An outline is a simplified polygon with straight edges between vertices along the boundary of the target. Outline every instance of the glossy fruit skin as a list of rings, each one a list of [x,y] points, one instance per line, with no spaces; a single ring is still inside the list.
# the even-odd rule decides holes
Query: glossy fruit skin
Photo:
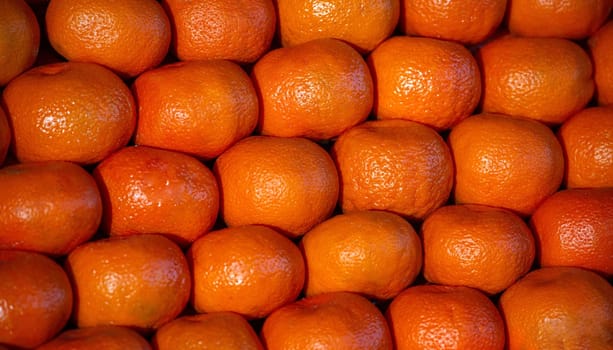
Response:
[[[613,6],[610,0],[577,0],[550,2],[538,0],[511,0],[507,12],[509,31],[519,36],[536,37],[554,37],[572,39],[582,39],[591,35],[600,28],[607,18]]]
[[[568,188],[605,187],[613,187],[613,141],[613,106],[608,108],[604,107],[593,107],[584,109],[570,118],[559,127],[557,134],[565,154],[566,164],[564,184]]]
[[[613,325],[613,288],[605,279],[590,271],[573,267],[548,267],[534,270],[505,291],[500,297],[499,308],[505,321],[507,333],[507,348],[510,350],[532,348],[537,349],[549,349],[558,347],[600,349],[610,348]],[[590,323],[584,323],[587,318]]]
[[[127,349],[134,350],[151,350],[152,348],[144,337],[130,328],[118,326],[95,326],[97,327],[77,328],[67,329],[50,341],[37,348],[37,350],[84,350],[96,348],[111,350],[123,350]]]
[[[450,132],[448,142],[455,161],[456,172],[454,194],[455,203],[460,204],[468,203],[486,205],[509,209],[523,216],[529,216],[543,199],[557,191],[561,184],[564,172],[564,159],[562,149],[551,129],[537,121],[489,113],[483,113],[468,118],[458,124]]]
[[[481,94],[481,79],[478,65],[470,51],[460,44],[437,39],[405,36],[395,36],[383,42],[368,56],[368,63],[373,75],[376,88],[373,112],[378,119],[402,119],[416,121],[440,130],[447,129],[470,115],[478,105]]]
[[[588,47],[594,68],[594,78],[596,89],[596,97],[599,105],[609,105],[613,104],[613,65],[609,59],[613,53],[613,28],[613,21],[608,21],[593,35],[587,41]]]
[[[35,67],[22,74],[8,85],[3,92],[2,98],[13,132],[14,153],[19,162],[54,160],[70,161],[80,164],[95,164],[128,143],[136,124],[136,109],[133,96],[129,89],[119,77],[106,68],[92,63],[64,62]]]
[[[103,213],[102,230],[113,236],[124,236],[138,234],[156,233],[165,235],[182,245],[188,244],[210,230],[216,222],[219,206],[219,191],[215,177],[205,165],[191,156],[177,152],[142,146],[124,148],[105,159],[94,169],[93,174],[101,190],[101,194],[105,209]]]
[[[489,295],[494,295],[504,290],[529,271],[532,267],[535,255],[535,242],[531,231],[522,218],[508,210],[480,205],[448,205],[438,209],[426,218],[421,228],[421,235],[424,247],[424,277],[431,283],[450,285],[462,285],[478,289]]]
[[[180,317],[162,326],[153,337],[152,342],[156,350],[195,350],[199,349],[258,350],[263,350],[263,346],[251,325],[240,315],[230,312],[214,312]]]
[[[26,163],[10,165],[0,169],[0,213],[0,249],[18,249],[34,251],[55,256],[66,255],[80,244],[92,238],[98,229],[102,215],[102,202],[98,188],[92,176],[85,170],[76,164],[60,161]]]
[[[4,86],[14,78],[29,68],[33,65],[39,52],[40,40],[40,27],[33,11],[24,0],[5,0],[0,5],[0,47],[0,87]]]
[[[416,122],[401,120],[368,121],[348,130],[339,137],[333,146],[331,153],[339,170],[341,185],[339,202],[344,213],[359,210],[386,210],[413,220],[421,219],[446,202],[452,189],[454,169],[450,152],[442,137],[431,128]]]
[[[347,129],[365,120],[371,112],[373,101],[373,82],[369,69],[361,55],[347,44],[339,40],[326,38],[309,41],[292,47],[280,48],[269,52],[256,63],[251,75],[261,100],[261,112],[257,131],[261,134],[284,137],[304,137],[315,140],[327,140],[335,137]]]
[[[434,0],[401,0],[400,27],[403,33],[408,35],[429,37],[458,42],[465,44],[477,44],[485,40],[498,28],[502,21],[506,10],[507,0],[452,0],[443,2]]]
[[[271,227],[291,237],[298,237],[330,216],[336,205],[339,185],[338,174],[330,155],[316,143],[303,138],[285,138],[269,136],[250,136],[240,141],[217,158],[213,168],[220,185],[221,199],[221,216],[229,227],[253,224],[259,224]]]
[[[138,76],[132,87],[138,103],[138,119],[135,135],[135,144],[184,152],[199,158],[209,160],[215,158],[236,142],[252,133],[256,126],[259,114],[258,98],[252,82],[244,70],[233,62],[222,60],[178,62],[148,71]]]
[[[149,69],[158,66],[165,57],[169,49],[171,38],[171,31],[169,19],[161,5],[155,0],[51,0],[45,14],[45,22],[50,44],[60,54],[68,60],[95,63],[106,66],[124,78],[134,77]]]
[[[422,263],[422,248],[419,238],[411,225],[399,215],[382,211],[358,211],[337,215],[321,223],[305,234],[300,243],[308,270],[305,294],[309,296],[330,292],[345,291],[359,293],[375,299],[391,299],[415,280],[421,269]]]
[[[294,46],[314,39],[325,38],[333,38],[345,41],[362,53],[371,52],[375,47],[392,34],[398,22],[400,11],[400,0],[378,0],[374,1],[354,0],[335,0],[331,1],[313,0],[283,0],[277,2],[277,8],[279,19],[279,33],[281,44],[285,47]]]
[[[551,125],[558,125],[585,107],[592,97],[594,90],[593,67],[588,55],[580,46],[569,40],[553,38],[515,37],[508,35],[489,41],[478,50],[476,57],[482,69],[483,81],[482,112],[498,113],[535,119]]]
[[[245,226],[232,227],[208,233],[193,243],[187,255],[193,271],[193,286],[192,303],[196,311],[201,313],[208,312],[233,311],[250,319],[264,318],[277,308],[294,301],[301,292],[305,278],[305,267],[303,258],[297,246],[286,237],[272,229],[264,226],[249,225]]]
[[[0,250],[0,280],[11,283],[0,283],[0,311],[2,315],[0,319],[0,343],[13,347],[33,348],[51,339],[65,327],[70,316],[73,303],[73,294],[69,280],[65,272],[56,262],[45,256],[38,253],[15,250]]]
[[[540,266],[572,266],[585,268],[597,272],[606,277],[613,277],[613,216],[613,188],[588,188],[584,189],[570,189],[562,190],[545,199],[539,206],[530,219],[530,223],[538,243],[538,256],[537,260]]]
[[[482,293],[475,289],[462,286],[451,286],[430,284],[410,287],[406,289],[392,301],[386,312],[386,317],[394,338],[395,345],[398,350],[421,348],[443,349],[447,348],[464,349],[503,349],[505,338],[503,321],[495,305]]]
[[[191,286],[191,279],[188,264],[180,248],[170,240],[160,235],[136,235],[125,237],[115,237],[89,242],[81,245],[69,254],[65,265],[75,292],[75,301],[73,313],[73,319],[78,328],[107,325],[127,326],[138,330],[149,331],[157,328],[178,316],[187,304]]]
[[[286,349],[291,350],[316,348],[318,346],[331,349],[392,349],[393,347],[388,326],[381,312],[367,299],[357,294],[342,292],[334,292],[305,298],[278,309],[265,320],[261,333],[261,337],[266,348],[270,350],[277,350]]]
[[[10,127],[7,119],[6,114],[0,106],[0,165],[1,167],[6,158],[8,153],[12,137]]]
[[[272,0],[231,0],[188,2],[180,0],[163,0],[162,3],[170,17],[174,34],[171,46],[173,52],[181,61],[219,59],[227,59],[242,64],[254,62],[270,48],[276,29],[276,12]]]

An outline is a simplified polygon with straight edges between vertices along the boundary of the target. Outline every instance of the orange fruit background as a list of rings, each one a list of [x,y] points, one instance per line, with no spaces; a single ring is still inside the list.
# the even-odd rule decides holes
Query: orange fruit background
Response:
[[[612,0],[238,0],[193,1],[173,0],[0,0],[0,349],[254,349],[511,349],[611,348],[613,329],[613,24]]]

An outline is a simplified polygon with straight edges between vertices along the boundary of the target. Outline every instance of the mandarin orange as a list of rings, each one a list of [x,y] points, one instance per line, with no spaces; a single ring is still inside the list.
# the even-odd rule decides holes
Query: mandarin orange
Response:
[[[247,225],[222,229],[208,233],[193,243],[188,253],[188,257],[193,273],[193,284],[192,303],[196,311],[201,313],[208,312],[233,311],[250,319],[263,318],[279,307],[294,301],[301,292],[305,278],[305,267],[302,255],[296,245],[285,236],[268,227],[255,225]]]
[[[152,343],[156,350],[214,350],[218,349],[233,350],[263,350],[263,346],[254,330],[245,318],[232,312],[214,312],[180,317],[166,324],[157,330],[152,339]]]
[[[530,0],[510,0],[507,12],[509,30],[516,35],[532,37],[553,37],[573,39],[582,39],[593,34],[606,20],[613,6],[613,2],[609,0],[576,0],[554,1]]]
[[[449,0],[445,1],[431,0],[401,0],[400,28],[405,34],[419,36],[430,37],[459,42],[465,44],[478,44],[493,34],[500,25],[504,17],[507,5],[507,0]]]
[[[17,250],[0,250],[0,306],[0,343],[11,347],[24,348],[34,348],[50,340],[65,327],[70,316],[73,305],[73,294],[69,280],[64,270],[54,261],[42,254]]]
[[[422,263],[422,253],[420,240],[412,226],[400,216],[392,213],[380,211],[357,211],[335,216],[316,226],[305,234],[300,243],[306,263],[307,271],[307,279],[304,292],[308,296],[329,292],[344,291],[359,293],[375,299],[391,299],[415,280],[421,269]]]
[[[259,95],[262,109],[259,121],[258,132],[262,134],[285,137],[304,137],[317,140],[326,140],[337,136],[347,129],[365,120],[371,112],[373,101],[373,81],[368,68],[361,55],[345,43],[339,40],[326,38],[313,40],[291,47],[277,49],[269,52],[256,63],[251,74]]]
[[[608,108],[602,107],[592,107],[584,109],[570,118],[559,127],[557,134],[565,155],[566,165],[564,182],[567,188],[588,187],[613,187],[613,106]]]
[[[291,237],[301,236],[314,226],[329,217],[336,207],[339,183],[337,170],[329,154],[318,144],[303,138],[288,138],[268,136],[251,136],[240,141],[217,158],[213,169],[219,182],[221,197],[221,215],[227,226],[237,226],[255,224],[270,226]]]
[[[270,48],[276,28],[276,12],[272,0],[227,0],[205,1],[163,0],[162,4],[166,9],[172,24],[173,38],[171,46],[173,52],[182,61],[192,60],[225,59],[235,61],[242,64],[254,62]]]
[[[548,267],[534,270],[503,292],[499,301],[499,308],[505,321],[507,336],[507,350],[527,349],[610,349],[613,339],[613,287],[603,278],[593,272],[575,267]]]
[[[99,186],[104,207],[102,222],[102,230],[112,236],[121,236],[154,233],[165,235],[183,246],[189,244],[212,228],[216,221],[219,208],[219,191],[216,179],[209,168],[195,158],[182,153],[143,146],[125,147],[103,160],[94,170],[93,174]]]
[[[305,298],[275,310],[264,322],[261,333],[261,337],[265,346],[269,350],[304,349],[313,349],[317,348],[346,350],[369,349],[376,350],[393,349],[392,341],[389,329],[384,317],[376,306],[367,299],[357,294],[344,292],[333,292]]]
[[[607,22],[595,33],[587,41],[593,64],[594,72],[594,78],[596,89],[596,94],[597,100],[600,105],[609,105],[613,104],[613,64],[610,59],[613,55],[613,19]]]
[[[68,255],[65,265],[74,290],[75,300],[73,311],[73,322],[79,328],[109,325],[125,326],[144,332],[154,330],[177,317],[187,305],[191,287],[190,271],[185,256],[179,247],[170,240],[160,235],[148,235],[144,234],[125,237],[115,237],[86,242],[75,249]]]
[[[350,129],[341,135],[332,147],[332,155],[340,173],[341,188],[339,201],[343,212],[362,210],[383,210],[392,212],[413,220],[421,220],[431,212],[445,203],[448,199],[453,185],[454,169],[450,151],[442,137],[432,128],[412,121],[400,120],[380,120],[365,122]]]
[[[431,285],[412,286],[406,289],[393,300],[386,311],[386,316],[393,335],[396,350],[421,349],[454,349],[463,350],[482,349],[503,350],[505,338],[504,324],[501,316],[496,307],[488,297],[478,290],[462,286]]]
[[[169,19],[159,2],[154,0],[50,0],[45,15],[46,32],[50,43],[57,52],[70,61],[92,62],[108,67],[123,77],[133,77],[160,64],[168,52],[171,38],[171,31]]]
[[[531,269],[535,255],[535,242],[531,231],[522,218],[508,210],[480,205],[448,205],[438,209],[426,218],[421,228],[421,233],[424,249],[424,265],[423,274],[428,282],[449,285],[462,285],[478,289],[490,295],[496,294],[507,288]]]
[[[73,163],[58,161],[49,161],[9,165],[0,170],[0,220],[0,249],[18,249],[34,251],[55,256],[66,255],[79,245],[92,238],[98,229],[102,214],[102,202],[98,188],[92,176],[81,167]]]
[[[0,3],[0,87],[5,85],[14,78],[32,66],[36,59],[39,51],[40,41],[40,28],[36,17],[32,9],[25,0],[5,0]]]
[[[569,189],[557,192],[542,202],[531,217],[530,222],[538,244],[537,260],[540,266],[574,266],[593,270],[607,277],[613,277],[613,187],[603,188]]]
[[[484,112],[499,113],[535,119],[553,125],[559,124],[585,107],[591,99],[594,91],[593,68],[588,54],[577,44],[569,40],[554,38],[520,37],[507,35],[490,41],[477,50],[477,58],[482,71],[483,85],[482,108]]]
[[[239,140],[251,134],[257,125],[259,115],[258,98],[252,82],[246,72],[237,64],[222,60],[210,60],[173,63],[141,74],[134,82],[133,89],[138,105],[138,120],[135,135],[135,144],[156,147],[187,153],[203,159],[213,159]]]
[[[67,329],[50,341],[36,348],[38,350],[86,350],[93,349],[116,350],[151,350],[152,348],[144,337],[135,331],[127,327],[117,326],[93,326],[95,327],[77,328],[73,328]]]
[[[561,146],[550,128],[539,122],[534,120],[489,113],[483,113],[466,118],[451,130],[448,140],[454,159],[456,171],[454,193],[454,202],[460,204],[471,203],[506,208],[514,211],[522,216],[528,216],[534,211],[540,202],[558,190],[562,182],[564,171],[564,159]]]
[[[34,67],[10,82],[3,91],[2,100],[13,131],[14,156],[21,162],[52,160],[62,160],[85,164],[97,163],[128,143],[132,135],[136,121],[136,109],[133,96],[126,84],[110,70],[94,63],[65,62]]]
[[[457,43],[430,38],[402,36],[395,36],[385,41],[374,50],[367,59],[374,78],[375,88],[375,98],[373,112],[378,119],[406,119],[426,124],[438,130],[447,129],[472,114],[479,102],[481,95],[481,82],[479,68],[476,61],[468,49]]]
[[[378,45],[393,33],[397,25],[400,13],[400,0],[378,0],[374,1],[360,0],[276,0],[279,25],[278,32],[282,46],[292,46],[315,39],[326,38],[333,38],[342,40],[353,46],[362,53],[370,52]]]

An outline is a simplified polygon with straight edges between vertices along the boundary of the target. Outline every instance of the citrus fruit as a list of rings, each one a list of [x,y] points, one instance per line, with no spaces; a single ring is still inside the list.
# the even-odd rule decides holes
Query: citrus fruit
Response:
[[[93,63],[66,62],[39,66],[29,70],[10,82],[3,91],[2,100],[13,131],[14,154],[20,162],[55,160],[62,160],[85,164],[97,163],[113,152],[126,145],[130,139],[136,123],[136,110],[133,97],[128,87],[118,76],[108,69]]]
[[[406,119],[426,124],[438,130],[447,129],[472,114],[479,102],[481,94],[481,84],[479,68],[476,61],[468,49],[457,43],[432,38],[396,36],[385,41],[374,50],[367,59],[374,77],[375,89],[374,113],[378,119]]]
[[[65,265],[74,290],[75,300],[73,311],[73,323],[79,328],[109,325],[125,326],[142,331],[151,331],[176,318],[183,310],[189,299],[191,283],[190,271],[185,257],[179,247],[170,240],[160,235],[147,235],[143,234],[125,237],[114,237],[87,242],[79,246],[68,255]]]
[[[65,327],[70,316],[73,303],[73,294],[69,280],[63,269],[54,261],[42,254],[17,250],[0,250],[0,280],[4,282],[0,284],[0,343],[11,347],[26,348],[34,348],[51,339]]]
[[[0,169],[0,213],[0,249],[23,249],[58,256],[67,254],[77,246],[93,237],[100,223],[102,214],[102,202],[98,188],[92,176],[79,166],[73,163],[58,161],[49,161],[10,165]]]
[[[264,322],[261,333],[261,337],[265,346],[269,350],[302,349],[312,349],[317,348],[347,350],[354,349],[392,349],[392,342],[388,326],[384,317],[376,306],[360,295],[346,292],[334,292],[321,294],[305,298],[275,310]]]
[[[178,62],[145,72],[136,79],[133,85],[133,89],[138,105],[138,120],[135,135],[135,144],[156,147],[187,153],[203,159],[213,159],[239,140],[249,135],[255,129],[259,114],[258,99],[252,81],[243,69],[234,63],[222,60]]]
[[[386,315],[394,340],[396,350],[417,349],[503,349],[505,336],[502,318],[495,306],[486,295],[475,289],[463,286],[451,286],[430,284],[414,286],[406,289],[393,300],[386,311]]]
[[[613,287],[603,278],[593,272],[575,267],[549,267],[534,270],[503,292],[499,301],[499,306],[505,322],[507,335],[507,350],[523,349],[542,349],[565,348],[605,349],[610,348],[613,331]]]
[[[613,188],[601,188],[569,189],[560,191],[545,199],[536,210],[529,220],[538,243],[538,262],[540,266],[574,266],[593,270],[607,277],[613,276],[613,212]]]
[[[40,43],[40,28],[36,17],[32,9],[24,0],[5,0],[0,3],[0,87],[5,85],[14,78],[33,65],[38,55]]]
[[[506,35],[488,42],[477,51],[477,58],[481,67],[483,82],[482,111],[486,112],[499,113],[536,119],[551,125],[559,124],[585,107],[592,97],[594,91],[593,70],[589,56],[579,45],[569,40],[556,38],[518,37]]]
[[[397,25],[400,13],[400,0],[379,0],[373,1],[359,0],[276,0],[279,26],[278,31],[282,46],[294,46],[314,39],[327,38],[333,38],[342,40],[353,46],[362,53],[372,51],[375,47],[392,34]]]
[[[232,227],[210,232],[193,243],[188,253],[188,257],[193,273],[193,293],[192,298],[194,309],[201,313],[208,312],[233,311],[250,319],[263,318],[279,307],[294,301],[301,292],[305,278],[305,268],[303,258],[297,246],[285,236],[268,227],[253,225]]]
[[[446,1],[428,0],[401,0],[400,27],[403,33],[410,35],[429,37],[459,42],[465,44],[476,44],[483,41],[496,31],[502,22],[507,5],[507,0],[450,0]]]
[[[421,233],[424,249],[424,267],[423,272],[426,280],[433,283],[449,285],[461,285],[476,288],[490,295],[501,292],[530,270],[535,256],[535,242],[531,231],[522,218],[508,210],[480,205],[448,205],[437,209],[425,219],[421,228]]]
[[[383,210],[392,212],[413,220],[420,220],[447,201],[452,188],[454,170],[450,152],[442,137],[432,128],[412,121],[400,120],[380,120],[365,122],[350,129],[339,136],[332,149],[332,155],[338,167],[341,182],[340,201],[343,212],[362,210]]]
[[[594,72],[594,78],[596,89],[596,94],[597,102],[601,105],[609,105],[613,104],[613,64],[610,59],[613,54],[613,20],[607,22],[595,33],[591,36],[587,42],[589,51],[592,59]]]
[[[5,113],[0,106],[0,167],[6,158],[9,148],[12,137],[10,127]]]
[[[67,329],[50,341],[36,348],[38,350],[86,350],[91,349],[120,350],[151,350],[152,348],[144,337],[135,331],[127,327],[117,326],[95,326],[84,328],[75,328]]]
[[[373,100],[373,82],[368,68],[361,55],[347,44],[339,40],[326,38],[312,40],[292,47],[280,48],[269,52],[256,63],[251,74],[259,95],[262,109],[259,121],[258,132],[262,134],[285,137],[304,137],[317,140],[331,139],[351,127],[365,120],[371,112]]]
[[[113,236],[154,233],[165,235],[181,245],[186,245],[211,229],[216,222],[219,206],[219,191],[215,177],[205,165],[191,156],[177,152],[142,146],[125,147],[103,160],[94,170],[93,174],[99,186],[104,206],[102,221],[102,230]]]
[[[159,2],[154,0],[50,0],[45,15],[46,31],[50,43],[57,52],[70,61],[92,62],[106,66],[123,77],[133,77],[160,64],[168,52],[171,38],[171,31],[169,19]]]
[[[582,110],[563,123],[558,130],[557,134],[565,154],[566,165],[564,182],[567,188],[588,187],[613,187],[613,108],[597,107],[591,107]]]
[[[151,342],[157,350],[213,350],[217,349],[238,350],[263,350],[262,344],[254,330],[245,318],[235,313],[229,312],[213,312],[215,313],[199,314],[180,317],[166,324],[156,331]]]
[[[528,0],[510,0],[507,12],[508,29],[516,35],[534,37],[556,37],[572,39],[582,39],[594,33],[606,20],[611,10],[613,3],[608,0],[576,0],[554,1]]]
[[[227,0],[203,1],[163,0],[162,5],[166,8],[172,24],[173,36],[171,47],[175,55],[182,61],[193,60],[223,59],[232,60],[238,63],[250,63],[255,61],[270,48],[276,28],[276,13],[272,0]]]
[[[448,140],[454,158],[456,171],[454,195],[455,202],[459,204],[472,203],[511,209],[522,216],[528,216],[533,212],[541,201],[558,190],[562,182],[564,171],[564,159],[562,149],[551,129],[539,122],[534,120],[489,113],[484,113],[469,117],[451,129]]]
[[[415,231],[409,223],[397,214],[380,211],[356,211],[345,214],[340,214],[329,219],[316,226],[305,234],[300,242],[307,268],[307,279],[304,293],[308,296],[329,292],[344,291],[359,293],[375,299],[391,299],[415,280],[421,269],[422,263],[421,243]]]
[[[338,196],[338,173],[330,156],[320,145],[303,138],[287,138],[268,136],[251,136],[240,141],[220,155],[216,160],[213,169],[220,184],[221,202],[221,214],[224,221],[228,226],[237,226],[253,224],[259,224],[272,227],[291,237],[298,237],[330,216],[336,205]]]

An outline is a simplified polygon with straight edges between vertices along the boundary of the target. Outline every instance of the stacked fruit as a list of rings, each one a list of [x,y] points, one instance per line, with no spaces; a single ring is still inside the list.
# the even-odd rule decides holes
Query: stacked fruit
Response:
[[[0,0],[0,349],[542,349],[612,349],[613,343],[613,26],[611,0],[538,1],[534,0],[199,0]]]

